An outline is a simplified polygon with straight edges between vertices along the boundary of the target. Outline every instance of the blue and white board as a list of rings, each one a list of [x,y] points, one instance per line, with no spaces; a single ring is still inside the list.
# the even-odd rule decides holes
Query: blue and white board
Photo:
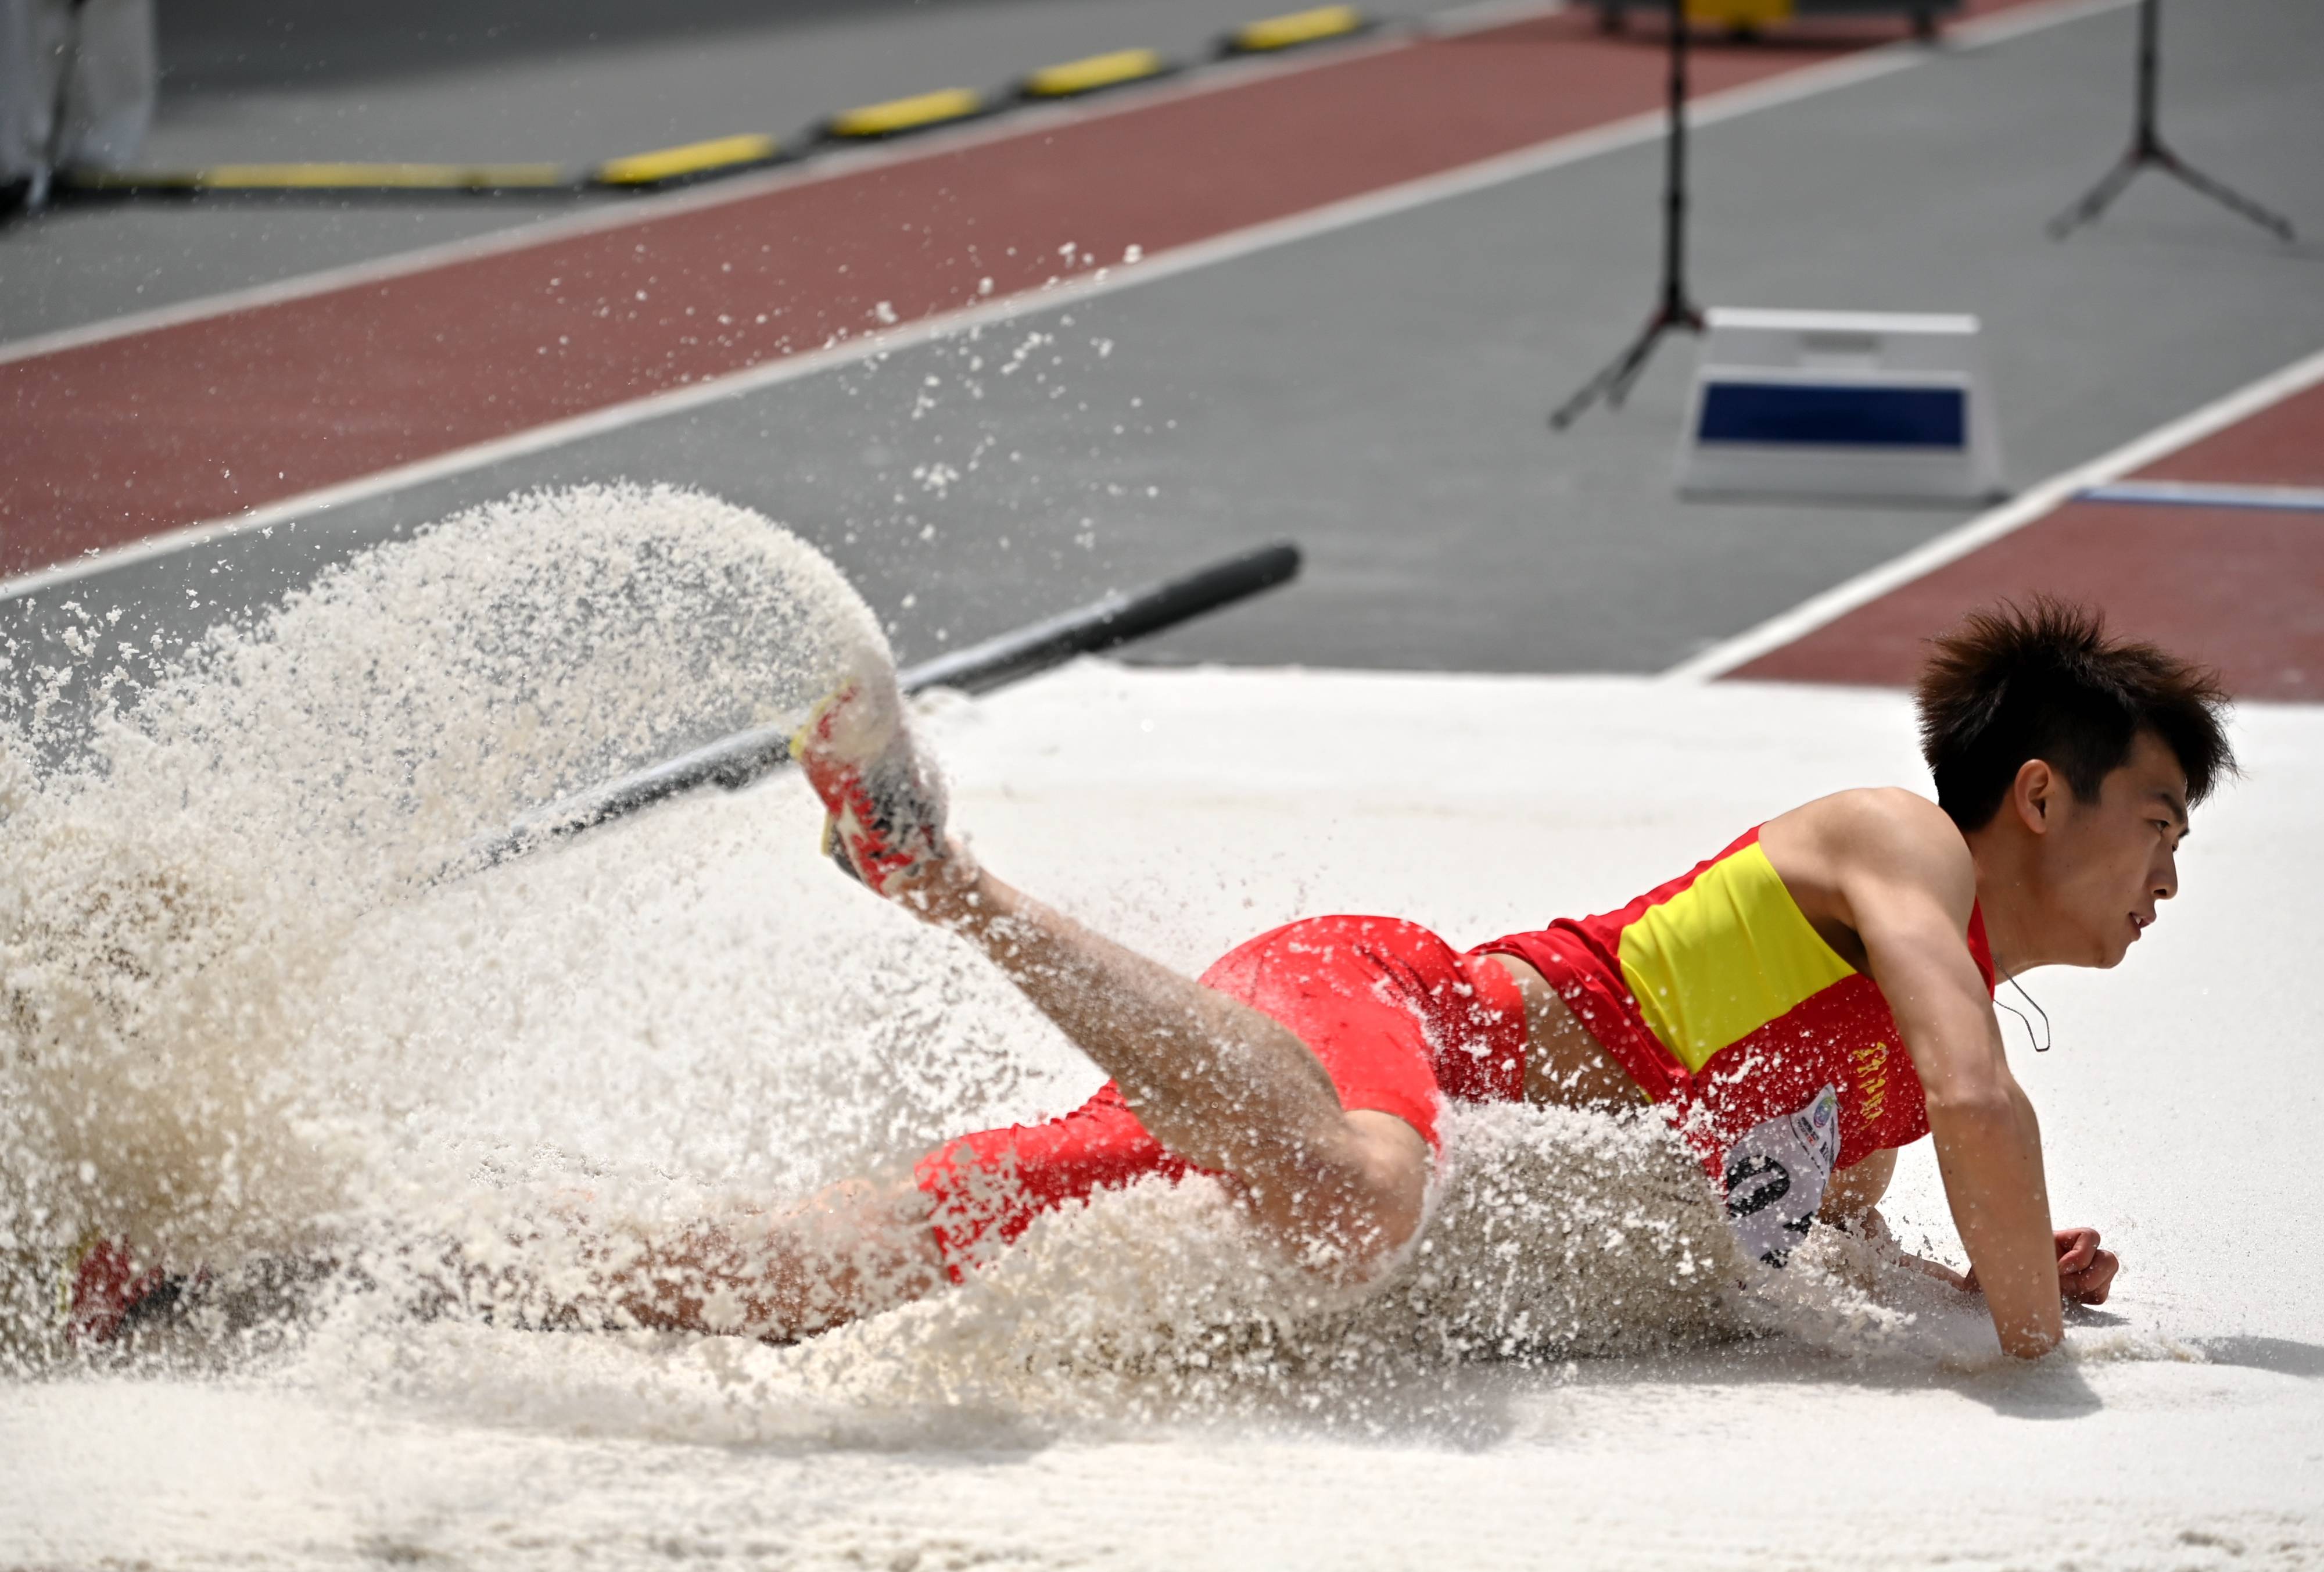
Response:
[[[2002,490],[1998,443],[1975,316],[1713,309],[1708,314],[1706,344],[1690,400],[1680,454],[1679,489],[1688,495],[1845,496],[1871,499],[1951,500],[1986,498]]]

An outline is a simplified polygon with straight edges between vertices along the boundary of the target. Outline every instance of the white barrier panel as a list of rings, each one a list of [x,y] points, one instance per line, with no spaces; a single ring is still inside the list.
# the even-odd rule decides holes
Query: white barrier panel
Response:
[[[1682,439],[1678,485],[1684,495],[1849,497],[1870,499],[1956,500],[1987,498],[2002,492],[2000,453],[1975,316],[1712,309]]]

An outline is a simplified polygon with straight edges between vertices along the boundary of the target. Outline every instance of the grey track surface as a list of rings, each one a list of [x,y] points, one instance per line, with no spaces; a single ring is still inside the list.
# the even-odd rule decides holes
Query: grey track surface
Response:
[[[1545,410],[1626,340],[1650,300],[1658,154],[1646,145],[990,330],[336,511],[325,518],[75,587],[84,604],[124,604],[129,628],[166,630],[263,602],[353,548],[521,486],[616,476],[693,483],[763,509],[823,545],[893,622],[906,659],[1269,538],[1303,541],[1311,565],[1299,585],[1141,647],[1144,659],[1514,671],[1658,670],[1924,540],[1964,516],[1948,511],[1681,504],[1668,479],[1692,344],[1666,347],[1625,411],[1595,412],[1563,437],[1544,430]],[[1978,311],[1987,322],[2010,478],[2022,485],[2124,442],[2324,344],[2324,247],[2286,246],[2150,173],[2097,230],[2052,244],[2042,223],[2107,168],[2126,136],[2133,14],[2126,9],[1723,124],[1700,141],[1697,285],[1711,304]],[[2324,233],[2324,96],[2315,91],[2324,17],[2309,0],[2218,0],[2168,29],[2164,126],[2184,154]],[[0,608],[0,631],[34,632],[53,595]],[[1051,336],[1007,376],[997,369],[1031,332]],[[937,490],[914,472],[936,463],[964,472]]]

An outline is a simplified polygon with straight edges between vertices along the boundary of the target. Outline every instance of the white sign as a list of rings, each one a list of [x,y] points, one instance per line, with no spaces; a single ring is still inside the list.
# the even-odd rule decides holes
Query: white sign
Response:
[[[1691,395],[1680,453],[1679,489],[1694,496],[1793,496],[1919,500],[1980,500],[2002,492],[2000,453],[1977,319],[1974,316],[1713,309],[1707,313],[1707,339]]]

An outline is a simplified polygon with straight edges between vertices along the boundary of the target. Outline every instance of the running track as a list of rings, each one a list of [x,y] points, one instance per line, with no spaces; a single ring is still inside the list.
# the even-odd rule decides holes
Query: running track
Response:
[[[2249,415],[2113,478],[2098,479],[2021,526],[1720,673],[1737,678],[1900,686],[1910,683],[1923,654],[1923,640],[1953,622],[1964,607],[2044,592],[2103,606],[2116,627],[2214,664],[2239,697],[2291,701],[2324,702],[2324,356],[2310,360],[2305,384]],[[2148,500],[2098,500],[2088,494],[2110,489]]]
[[[1184,87],[857,162],[745,182],[535,238],[497,245],[327,288],[0,358],[0,413],[10,457],[0,476],[0,574],[23,573],[824,349],[838,339],[1029,293],[1141,251],[1148,257],[1637,116],[1659,103],[1664,64],[1658,49],[1595,37],[1582,14],[1553,14],[1462,33],[1360,45],[1279,69],[1222,74]],[[1783,76],[1865,45],[1844,38],[1816,47],[1702,48],[1693,79],[1702,95]],[[1974,0],[1972,11],[2003,11],[2023,0]]]

